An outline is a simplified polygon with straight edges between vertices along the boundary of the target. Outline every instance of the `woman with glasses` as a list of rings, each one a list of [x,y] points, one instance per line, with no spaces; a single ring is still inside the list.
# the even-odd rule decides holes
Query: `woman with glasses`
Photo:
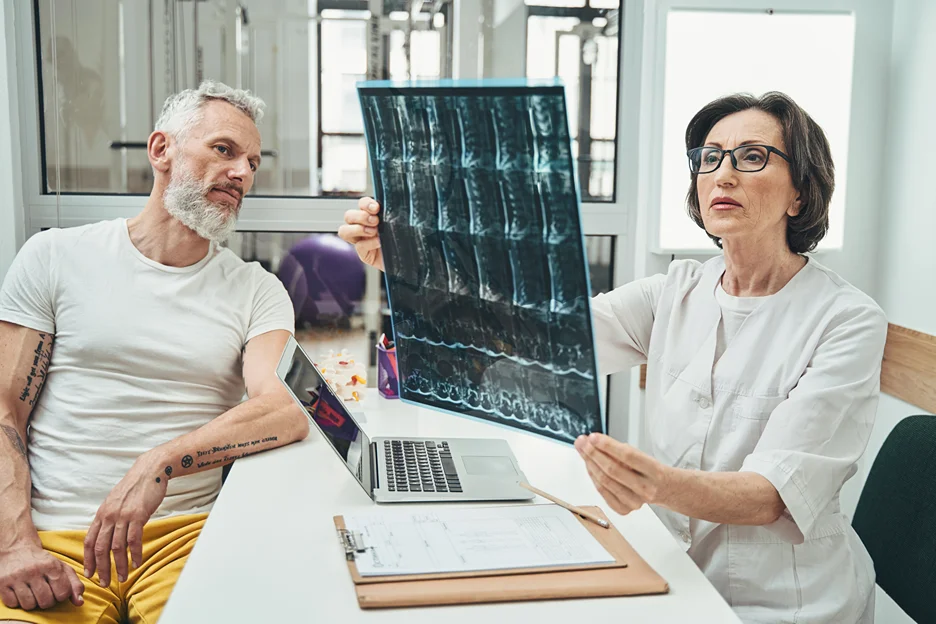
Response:
[[[855,473],[875,419],[887,323],[876,302],[805,253],[812,251],[827,232],[835,172],[824,131],[786,94],[768,93],[759,98],[738,94],[710,102],[690,120],[685,136],[690,176],[687,204],[689,215],[724,253],[706,262],[675,261],[666,274],[639,280],[596,298],[592,305],[602,374],[647,362],[645,453],[605,436],[593,435],[575,442],[596,485],[609,505],[622,514],[648,502],[744,622],[854,623],[874,621],[874,574],[871,559],[840,508],[840,488]]]
[[[606,375],[647,363],[645,450],[640,450],[599,433],[577,439],[575,444],[598,491],[613,510],[625,515],[647,502],[744,622],[854,623],[874,621],[874,570],[869,556],[840,507],[841,486],[854,474],[869,437],[878,402],[880,370],[887,325],[883,312],[869,297],[808,255],[827,232],[835,172],[824,131],[787,95],[771,92],[759,98],[738,93],[709,103],[692,118],[685,133],[690,179],[687,201],[689,215],[723,252],[705,263],[685,259],[671,263],[668,272],[629,283],[591,301],[600,372]],[[384,268],[377,231],[379,206],[365,197],[338,232],[367,263]]]

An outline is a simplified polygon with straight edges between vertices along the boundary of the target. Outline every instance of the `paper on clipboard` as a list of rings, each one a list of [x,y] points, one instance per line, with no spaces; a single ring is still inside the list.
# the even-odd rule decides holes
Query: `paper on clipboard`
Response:
[[[355,564],[362,577],[375,576],[431,574],[564,566],[577,566],[615,563],[615,559],[580,522],[574,515],[559,506],[550,504],[459,509],[442,509],[417,512],[398,510],[344,516],[346,529],[362,534],[366,550],[355,555]]]

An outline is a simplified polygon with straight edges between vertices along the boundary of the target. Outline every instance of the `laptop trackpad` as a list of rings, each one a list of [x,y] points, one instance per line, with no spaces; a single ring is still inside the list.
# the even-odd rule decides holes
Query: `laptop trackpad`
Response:
[[[509,457],[503,456],[463,456],[461,457],[468,475],[483,476],[492,476],[513,475],[517,474],[512,462]]]

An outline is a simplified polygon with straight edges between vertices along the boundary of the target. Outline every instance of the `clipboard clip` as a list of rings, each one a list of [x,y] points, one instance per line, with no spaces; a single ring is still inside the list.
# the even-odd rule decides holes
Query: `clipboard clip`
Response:
[[[362,553],[366,551],[367,547],[364,541],[363,536],[360,532],[343,529],[338,529],[338,534],[341,545],[344,550],[347,561],[353,561],[356,553]]]

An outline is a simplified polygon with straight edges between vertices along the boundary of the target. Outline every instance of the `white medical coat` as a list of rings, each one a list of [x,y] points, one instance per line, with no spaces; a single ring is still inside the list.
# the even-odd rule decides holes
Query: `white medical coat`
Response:
[[[840,508],[839,493],[866,447],[876,411],[887,323],[881,308],[869,297],[812,259],[777,293],[748,315],[719,361],[714,362],[717,329],[722,314],[714,293],[725,268],[723,256],[701,264],[694,261],[673,261],[667,273],[632,282],[592,300],[599,369],[605,375],[647,362],[645,449],[666,465],[703,471],[746,471],[760,473],[775,486],[787,508],[780,519],[768,526],[725,525],[695,519],[655,506],[654,511],[744,622],[849,623],[873,620],[874,572],[870,557]]]

